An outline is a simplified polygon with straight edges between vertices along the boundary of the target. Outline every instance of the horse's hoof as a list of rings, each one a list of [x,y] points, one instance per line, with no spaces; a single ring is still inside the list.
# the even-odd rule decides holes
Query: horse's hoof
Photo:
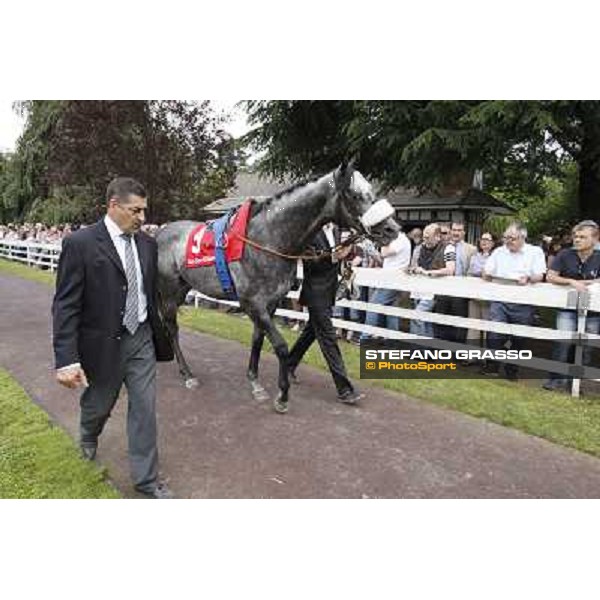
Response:
[[[276,400],[274,402],[274,410],[279,414],[286,414],[288,411],[288,404],[286,403],[278,402],[280,401]]]
[[[251,382],[252,390],[252,395],[254,399],[258,402],[264,402],[270,399],[269,395],[263,386],[255,382]]]
[[[194,378],[189,378],[185,380],[185,384],[186,388],[191,389],[195,389],[198,387],[199,383],[197,378],[193,377]]]
[[[274,404],[273,404],[275,412],[279,413],[280,414],[284,414],[288,412],[288,403],[286,399],[286,401],[282,401],[281,399],[281,395],[277,395],[279,396],[274,400]]]
[[[258,402],[265,402],[269,400],[270,399],[269,395],[265,390],[259,391],[254,391],[252,392],[253,398]]]

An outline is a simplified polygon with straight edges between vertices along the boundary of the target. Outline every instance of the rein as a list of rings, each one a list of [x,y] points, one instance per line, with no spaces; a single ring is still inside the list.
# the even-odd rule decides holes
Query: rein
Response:
[[[263,252],[288,260],[304,260],[308,261],[313,260],[319,260],[323,258],[332,256],[337,251],[353,243],[365,236],[362,234],[354,234],[348,237],[344,242],[337,245],[330,251],[321,251],[310,254],[293,255],[280,252],[262,245],[238,233],[233,233],[233,235],[253,247]]]

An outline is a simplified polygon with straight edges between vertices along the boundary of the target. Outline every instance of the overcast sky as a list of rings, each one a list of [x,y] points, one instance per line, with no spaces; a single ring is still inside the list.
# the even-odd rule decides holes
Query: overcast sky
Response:
[[[13,150],[17,139],[21,132],[23,127],[23,121],[12,109],[12,101],[4,100],[0,100],[0,151]]]
[[[10,151],[14,150],[16,142],[23,128],[24,122],[12,109],[13,100],[0,100],[0,152]],[[247,132],[248,128],[244,111],[235,107],[236,101],[210,101],[216,110],[224,110],[231,114],[231,120],[224,128],[235,137],[237,137]]]

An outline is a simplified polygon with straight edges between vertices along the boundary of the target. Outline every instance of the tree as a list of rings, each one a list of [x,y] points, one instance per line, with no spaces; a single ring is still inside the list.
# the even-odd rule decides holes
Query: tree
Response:
[[[4,212],[12,219],[18,219],[37,199],[47,197],[49,190],[47,175],[48,151],[49,140],[54,130],[58,118],[62,109],[62,103],[58,101],[48,101],[39,103],[27,102],[16,103],[14,108],[23,114],[27,114],[27,122],[24,130],[17,144],[16,152],[8,158],[3,185],[1,190]]]
[[[496,183],[501,185],[503,176],[518,189],[514,182],[524,175],[534,184],[541,184],[548,175],[559,175],[565,172],[564,167],[570,160],[576,164],[578,173],[576,216],[589,218],[600,219],[600,101],[486,101],[478,104],[462,121],[465,126],[473,130],[481,140],[481,146],[495,175]],[[498,151],[493,147],[494,139],[504,140],[509,146],[506,152]],[[526,183],[521,181],[520,188],[526,188]]]
[[[256,150],[267,152],[259,168],[281,178],[286,173],[297,176],[330,170],[344,158],[356,155],[360,169],[387,187],[402,185],[435,190],[453,178],[467,183],[475,170],[483,170],[489,187],[501,189],[518,204],[520,196],[537,197],[545,193],[544,182],[550,176],[560,177],[566,162],[574,161],[579,169],[578,213],[593,218],[600,218],[600,112],[599,101],[253,101],[247,103],[250,123],[256,126],[245,138]]]
[[[234,183],[236,156],[229,137],[221,128],[221,119],[207,102],[157,101],[32,101],[21,104],[27,118],[25,130],[18,144],[15,160],[15,174],[12,185],[19,201],[17,212],[20,216],[32,208],[44,214],[44,204],[51,198],[58,199],[52,204],[65,206],[64,216],[79,210],[81,220],[96,219],[103,209],[107,181],[118,175],[127,175],[137,178],[145,184],[150,198],[150,220],[161,221],[173,218],[193,217],[206,202],[215,199],[206,197],[209,192],[219,196]],[[20,172],[28,174],[27,178],[16,175]]]

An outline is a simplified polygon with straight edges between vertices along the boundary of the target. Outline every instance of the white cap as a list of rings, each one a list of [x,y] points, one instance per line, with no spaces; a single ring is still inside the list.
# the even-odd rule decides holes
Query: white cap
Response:
[[[393,206],[389,203],[387,199],[381,199],[376,202],[364,213],[360,219],[361,222],[366,229],[380,223],[395,213]]]

